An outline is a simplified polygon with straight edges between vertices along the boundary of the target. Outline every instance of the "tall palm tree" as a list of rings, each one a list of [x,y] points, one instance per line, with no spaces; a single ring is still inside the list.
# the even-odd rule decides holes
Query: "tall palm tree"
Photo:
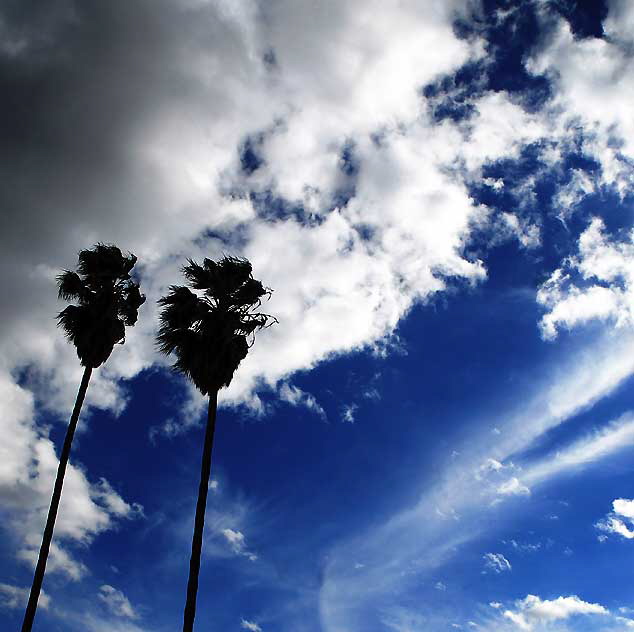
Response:
[[[272,292],[252,277],[252,267],[248,260],[226,256],[217,262],[206,258],[201,265],[191,260],[183,268],[183,272],[190,285],[197,293],[184,286],[171,286],[169,294],[158,301],[163,308],[160,317],[161,322],[157,338],[160,351],[167,355],[174,353],[176,357],[174,368],[188,377],[203,394],[209,396],[208,415],[203,449],[201,471],[192,545],[186,603],[184,613],[183,632],[192,632],[194,623],[204,524],[217,406],[217,394],[221,388],[229,385],[238,366],[245,357],[257,331],[277,322],[275,318],[257,311],[264,296]]]
[[[139,308],[145,300],[139,289],[139,285],[131,279],[130,273],[137,260],[133,254],[123,255],[115,245],[96,244],[91,250],[82,250],[79,254],[78,273],[67,270],[57,277],[60,299],[77,301],[78,305],[70,305],[58,314],[57,319],[67,338],[75,345],[81,364],[85,369],[64,441],[40,551],[21,632],[31,632],[44,575],[72,442],[82,405],[93,369],[98,367],[107,360],[116,344],[124,342],[126,325],[131,326],[136,322]]]

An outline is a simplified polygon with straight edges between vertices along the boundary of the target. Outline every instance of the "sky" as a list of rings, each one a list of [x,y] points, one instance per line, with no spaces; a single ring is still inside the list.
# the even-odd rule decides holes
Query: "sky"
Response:
[[[168,632],[181,626],[206,409],[205,401],[156,351],[157,300],[177,283],[187,258],[247,256],[258,279],[275,290],[264,308],[280,322],[260,334],[219,403],[195,629],[260,632],[514,632],[620,632],[634,627],[634,3],[627,0],[267,0],[4,1],[0,6],[0,278],[5,296],[0,311],[0,629],[20,628],[65,430],[83,370],[57,326],[56,274],[75,267],[79,250],[104,241],[138,256],[137,277],[147,298],[136,324],[91,381],[72,452],[35,627],[40,632]]]

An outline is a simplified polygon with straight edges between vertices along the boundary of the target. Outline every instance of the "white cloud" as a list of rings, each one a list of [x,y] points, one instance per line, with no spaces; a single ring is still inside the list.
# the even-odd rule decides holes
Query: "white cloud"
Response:
[[[15,384],[0,371],[0,427],[6,439],[0,449],[0,503],[9,513],[3,527],[11,530],[11,535],[17,540],[16,556],[34,566],[36,561],[54,482],[58,461],[52,442],[41,433],[33,421],[34,403],[32,394]],[[74,461],[68,465],[53,541],[47,566],[47,572],[62,572],[75,581],[85,575],[86,567],[74,557],[67,545],[71,543],[88,544],[98,534],[113,527],[117,520],[137,517],[141,510],[140,506],[127,504],[104,478],[95,484],[90,482],[83,471]]]
[[[85,564],[75,558],[72,553],[62,546],[58,542],[52,541],[46,568],[48,574],[56,572],[62,573],[68,578],[74,581],[80,580],[87,574],[88,570]],[[42,535],[38,533],[33,532],[28,534],[24,538],[26,545],[16,551],[16,558],[25,562],[34,569],[37,562],[39,548]]]
[[[196,3],[196,7],[164,3],[148,12],[140,4],[127,14],[128,27],[120,32],[105,30],[97,43],[101,68],[69,74],[57,65],[57,59],[82,60],[83,25],[94,23],[87,6],[72,37],[57,41],[56,24],[42,23],[43,41],[54,41],[60,54],[47,56],[42,68],[48,78],[61,71],[68,80],[58,98],[83,104],[84,120],[110,120],[109,126],[91,126],[89,134],[53,120],[50,113],[63,110],[38,92],[42,77],[34,76],[32,105],[43,109],[31,121],[47,119],[58,141],[51,147],[20,142],[11,161],[3,162],[3,181],[16,182],[26,176],[11,169],[35,156],[42,170],[32,174],[28,205],[11,187],[16,214],[3,219],[2,282],[11,300],[2,304],[0,428],[7,440],[0,448],[0,502],[10,516],[6,525],[30,525],[27,540],[17,548],[22,559],[33,560],[57,458],[44,428],[38,427],[35,413],[44,408],[65,423],[82,374],[74,350],[55,327],[54,316],[61,307],[56,298],[55,273],[76,264],[76,252],[100,239],[138,254],[142,287],[148,298],[138,322],[104,367],[94,372],[78,431],[83,432],[92,406],[120,413],[129,398],[123,382],[151,364],[166,365],[155,352],[156,299],[181,277],[179,269],[185,257],[216,257],[226,250],[251,258],[255,275],[276,290],[266,309],[280,318],[280,325],[263,332],[221,402],[262,406],[252,389],[287,383],[286,396],[296,397],[286,378],[329,358],[375,344],[387,338],[412,305],[444,290],[454,277],[473,284],[486,278],[483,264],[464,255],[473,223],[485,217],[461,182],[446,172],[464,136],[450,125],[436,127],[425,114],[420,87],[483,53],[481,45],[456,38],[452,27],[455,11],[463,11],[467,0],[433,4],[402,3],[396,12],[380,1],[305,5],[285,0],[257,11],[254,4]],[[68,471],[49,568],[77,578],[88,570],[65,547],[68,541],[86,544],[121,518],[139,515],[138,508],[124,501],[103,482],[94,484],[75,462]],[[302,203],[312,221],[259,219],[248,191],[269,191],[291,203]],[[237,151],[247,134],[265,131],[260,151],[266,163],[249,177],[239,171]],[[350,142],[360,168],[353,200],[330,213],[336,193],[352,184],[341,168],[341,149]],[[31,67],[28,41],[11,60],[20,68]],[[504,99],[497,99],[481,117],[489,126]],[[28,366],[29,382],[19,387],[11,376]],[[470,165],[479,165],[477,133],[470,147]],[[120,62],[129,46],[140,52],[134,64]],[[275,68],[267,68],[261,57],[270,50],[276,58]],[[93,79],[95,71],[105,76],[96,99]],[[21,34],[6,22],[6,42]],[[305,395],[302,402],[320,414],[318,404]],[[188,411],[200,409],[195,394]],[[173,434],[180,419],[165,425]],[[88,150],[94,160],[76,160]],[[201,238],[212,232],[227,239]],[[142,42],[129,34],[145,32]],[[42,134],[29,126],[33,139]]]
[[[615,1],[610,3],[610,12],[604,26],[607,33],[614,34],[609,38],[576,38],[566,20],[560,20],[550,39],[527,63],[528,70],[539,74],[547,73],[555,84],[553,111],[559,111],[565,120],[584,130],[583,152],[598,160],[602,167],[601,176],[603,183],[616,187],[621,194],[634,186],[634,174],[626,159],[634,157],[634,125],[628,105],[634,93],[633,62],[629,49],[633,41],[632,32],[625,27],[632,19],[632,9],[629,3]],[[610,103],[612,107],[606,108],[605,103]]]
[[[627,518],[634,520],[634,500],[630,500],[622,498],[618,498],[613,501],[613,508],[614,512]]]
[[[347,423],[355,423],[355,418],[356,410],[358,409],[358,405],[354,404],[350,404],[342,406],[342,420]]]
[[[127,597],[119,590],[108,584],[103,584],[99,589],[98,597],[107,607],[110,612],[115,616],[134,620],[139,618],[139,615],[133,607]]]
[[[278,392],[280,399],[294,406],[303,406],[314,413],[322,419],[326,421],[327,417],[323,408],[317,401],[313,395],[302,390],[295,386],[285,382],[280,387]]]
[[[213,558],[229,558],[234,556],[241,557],[253,562],[260,558],[247,541],[247,533],[251,537],[260,535],[262,531],[262,517],[260,513],[260,507],[238,490],[232,488],[228,480],[222,479],[222,483],[217,486],[214,491],[214,503],[208,503],[205,520],[205,529],[208,534],[205,538],[203,552],[205,556]],[[183,533],[188,542],[191,536],[183,524]]]
[[[28,600],[30,589],[19,587],[5,583],[0,583],[0,609],[25,609]],[[38,601],[38,607],[48,609],[50,605],[50,597],[42,589]]]
[[[523,248],[530,249],[538,248],[541,244],[541,236],[539,227],[537,225],[528,223],[526,220],[516,214],[506,212],[502,212],[499,217],[500,221],[498,227],[497,233],[500,238],[506,238],[515,237]]]
[[[372,617],[378,601],[409,585],[408,580],[427,581],[455,556],[461,546],[479,537],[488,537],[517,517],[517,507],[506,503],[507,496],[498,495],[497,490],[508,474],[511,461],[522,485],[529,487],[543,485],[560,475],[599,461],[629,444],[631,424],[627,417],[569,445],[556,455],[530,460],[521,457],[551,429],[568,421],[614,391],[632,372],[634,365],[634,349],[631,337],[623,336],[616,347],[610,337],[599,340],[571,355],[558,367],[551,367],[536,380],[535,390],[513,394],[522,403],[511,409],[490,411],[468,425],[474,430],[457,448],[461,459],[448,458],[444,472],[440,474],[434,486],[423,493],[418,503],[386,518],[384,522],[358,536],[342,540],[332,551],[320,595],[321,620],[327,632],[343,629],[359,630],[359,621]],[[497,471],[490,469],[486,476],[473,476],[490,458],[504,466]],[[493,413],[502,432],[494,435],[489,431]],[[352,572],[354,562],[363,558],[365,566]]]
[[[244,535],[242,532],[227,528],[225,528],[221,532],[235,554],[241,556],[247,557],[251,561],[256,561],[259,557],[247,549],[246,540]]]
[[[453,15],[465,7],[463,0],[431,6],[408,1],[395,12],[379,1],[309,6],[285,1],[263,10],[227,10],[214,3],[202,3],[193,11],[161,4],[168,31],[154,32],[140,7],[128,17],[152,36],[143,41],[151,52],[139,59],[143,69],[123,67],[108,76],[124,82],[132,72],[161,79],[145,83],[147,98],[127,103],[126,93],[116,89],[118,110],[133,121],[122,136],[110,129],[111,152],[126,166],[124,175],[98,166],[89,197],[74,176],[58,198],[45,200],[49,217],[81,217],[80,228],[70,234],[54,221],[39,252],[12,251],[12,276],[19,269],[22,286],[4,319],[3,358],[8,367],[31,365],[46,379],[37,379],[45,402],[56,411],[69,410],[79,378],[74,352],[59,335],[50,316],[58,310],[53,284],[56,270],[74,265],[73,253],[98,238],[115,241],[139,254],[147,299],[138,324],[102,370],[95,372],[87,403],[118,411],[126,404],[119,381],[158,361],[152,339],[156,321],[155,299],[180,277],[179,268],[184,256],[218,256],[228,245],[212,238],[206,244],[197,238],[211,230],[232,238],[232,229],[240,227],[245,243],[230,248],[252,259],[256,275],[276,290],[267,308],[280,318],[280,325],[265,333],[244,364],[224,401],[253,402],[251,392],[260,377],[272,386],[296,370],[309,368],[332,355],[372,344],[389,333],[412,304],[444,289],[448,276],[475,281],[484,278],[483,266],[462,255],[472,220],[481,213],[469,197],[465,187],[445,174],[444,164],[455,159],[447,139],[450,129],[437,129],[424,116],[419,87],[481,53],[481,49],[455,37],[452,28]],[[301,223],[292,218],[276,222],[257,219],[247,192],[271,190],[291,203],[301,202],[320,222]],[[340,170],[340,150],[350,141],[361,168],[350,205],[326,215],[336,193],[351,180]],[[246,135],[266,129],[259,150],[266,162],[251,177],[239,172],[237,150]],[[276,61],[274,71],[261,63],[264,52],[273,51]],[[99,110],[106,105],[84,94],[87,109]],[[358,237],[361,223],[373,231],[371,241]],[[34,310],[27,304],[34,295],[45,297]],[[201,24],[208,24],[209,37],[199,37]],[[185,82],[196,90],[173,90]],[[73,84],[72,89],[83,95],[86,86]],[[375,132],[383,136],[380,145],[371,140]],[[149,176],[156,186],[144,186]],[[389,88],[376,93],[376,84]]]
[[[152,632],[147,628],[142,628],[137,624],[125,619],[108,617],[109,618],[101,618],[94,614],[90,613],[79,616],[74,616],[66,613],[65,618],[71,621],[75,621],[79,629],[91,632]]]
[[[489,569],[497,574],[499,574],[503,572],[512,570],[512,566],[502,553],[486,553],[483,557],[485,564],[485,568]]]
[[[615,619],[618,622],[623,625],[627,628],[634,628],[634,620],[624,617],[617,616]]]
[[[631,326],[634,322],[634,232],[625,241],[612,240],[606,233],[603,221],[595,217],[585,231],[579,236],[578,255],[567,258],[564,262],[539,289],[536,300],[549,310],[543,317],[540,324],[543,336],[547,339],[554,339],[561,328],[571,328],[593,320],[612,321],[616,327]],[[578,276],[581,281],[574,281]]]
[[[530,495],[530,489],[519,481],[518,477],[512,477],[500,485],[497,489],[497,493],[501,495],[516,495],[520,496],[525,495]]]
[[[261,21],[253,3],[196,3],[196,11],[165,5],[160,31],[134,7],[126,33],[146,32],[134,64],[109,66],[104,80],[135,86],[143,76],[144,94],[107,84],[99,92],[117,101],[96,104],[90,80],[61,97],[86,105],[86,120],[100,120],[101,107],[121,113],[100,144],[109,164],[80,164],[55,154],[41,158],[52,169],[36,176],[29,208],[46,208],[51,223],[27,210],[6,231],[8,247],[2,253],[3,286],[13,300],[3,307],[2,359],[11,409],[1,414],[3,435],[8,437],[6,468],[0,469],[0,499],[16,521],[23,520],[15,499],[23,500],[28,465],[36,455],[48,477],[55,462],[53,449],[34,422],[35,403],[27,389],[16,386],[9,376],[16,367],[32,366],[34,379],[28,386],[48,408],[65,414],[71,406],[81,373],[72,349],[58,334],[50,317],[58,310],[52,278],[58,269],[74,265],[74,252],[98,239],[117,242],[139,254],[147,300],[137,327],[90,384],[88,404],[120,412],[127,399],[119,381],[160,360],[154,354],[155,300],[177,278],[183,256],[216,256],[229,247],[253,260],[256,275],[276,290],[267,308],[282,324],[262,334],[223,400],[259,405],[252,392],[254,385],[288,384],[288,375],[339,354],[362,348],[386,337],[416,301],[425,301],[445,290],[453,277],[474,284],[486,278],[483,264],[464,255],[473,226],[488,222],[488,210],[475,206],[463,182],[446,168],[460,163],[475,178],[485,161],[517,156],[525,144],[557,132],[545,117],[527,113],[501,92],[477,99],[475,118],[466,125],[434,124],[426,117],[419,89],[427,82],[482,54],[481,43],[460,41],[453,33],[453,13],[470,2],[401,3],[397,12],[378,0],[369,2],[299,4],[288,0],[264,6]],[[558,72],[559,101],[572,111],[578,106],[590,129],[596,119],[602,130],[615,121],[629,143],[629,60],[610,44],[575,40],[562,26],[548,46],[531,63],[536,71]],[[627,342],[616,352],[582,363],[508,421],[504,438],[496,439],[497,459],[503,459],[616,387],[632,371],[632,355]],[[91,485],[82,470],[72,472],[61,528],[68,538],[85,544],[134,507],[111,496],[103,485]],[[290,203],[301,203],[312,216],[309,223],[290,218],[274,222],[257,217],[245,191],[270,189]],[[627,184],[624,168],[602,134],[587,139],[584,149],[602,159],[604,181]],[[339,168],[342,145],[351,141],[360,168],[353,200],[330,214],[336,192],[351,183]],[[236,150],[246,134],[266,130],[260,151],[266,163],[249,177],[238,172]],[[550,333],[596,316],[596,296],[573,302],[551,319]],[[502,220],[526,247],[536,241],[535,229],[512,214]],[[44,491],[26,486],[32,522],[41,521]],[[610,103],[624,104],[605,113],[606,95],[596,85],[603,75],[618,78]],[[128,42],[104,35],[103,58],[111,63]],[[438,505],[469,506],[458,481]],[[209,230],[232,238],[238,227],[242,242],[194,241]],[[613,14],[606,24],[617,37],[628,37]],[[272,71],[261,63],[263,51],[271,49],[277,61]],[[405,558],[419,545],[397,537]],[[467,463],[469,478],[486,453],[475,446],[477,461]],[[628,10],[616,2],[611,7],[627,23]],[[243,535],[234,522],[219,529]],[[406,512],[400,524],[420,521]],[[237,191],[238,197],[229,199],[219,189]],[[73,51],[60,42],[60,58]],[[35,240],[32,250],[22,248],[27,239]],[[557,301],[568,297],[564,286]],[[16,180],[3,171],[3,181]]]
[[[492,458],[488,458],[482,465],[479,469],[479,473],[495,472],[499,472],[500,470],[504,469],[504,465],[499,461]]]
[[[634,539],[634,500],[620,498],[613,500],[613,511],[595,525],[597,529],[609,533],[614,533],[619,535],[626,539]]]
[[[533,485],[548,479],[564,471],[584,467],[627,448],[634,446],[634,415],[627,413],[617,420],[610,423],[588,435],[579,439],[560,451],[535,461],[524,469],[523,480]]]
[[[569,183],[560,188],[556,194],[553,203],[559,210],[561,219],[564,220],[573,213],[577,204],[587,195],[595,191],[595,184],[589,175],[585,172],[579,169],[573,169]]]
[[[608,611],[599,604],[585,602],[576,596],[559,597],[553,600],[543,600],[537,596],[528,594],[526,598],[515,603],[515,610],[504,610],[504,616],[513,622],[522,630],[532,630],[536,624],[542,624],[554,621],[567,619],[574,615],[585,615],[596,614],[607,615]]]
[[[242,619],[241,622],[241,628],[247,630],[251,632],[262,632],[262,628],[256,623],[248,620]]]

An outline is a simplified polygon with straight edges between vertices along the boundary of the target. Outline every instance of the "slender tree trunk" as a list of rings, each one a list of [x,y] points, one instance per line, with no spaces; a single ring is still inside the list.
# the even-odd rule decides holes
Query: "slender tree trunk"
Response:
[[[217,408],[217,390],[209,395],[208,416],[203,449],[200,480],[192,545],[186,603],[184,613],[183,632],[193,632],[200,565],[206,505],[211,467],[212,452]]]
[[[33,581],[22,627],[22,632],[31,632],[43,580],[57,514],[61,496],[65,473],[70,453],[72,443],[79,416],[92,372],[92,367],[86,367],[82,379],[66,434],[61,454],[47,519]]]

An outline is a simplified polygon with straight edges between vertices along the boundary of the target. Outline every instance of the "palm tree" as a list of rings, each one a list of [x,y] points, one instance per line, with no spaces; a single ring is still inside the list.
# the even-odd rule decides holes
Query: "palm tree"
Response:
[[[194,623],[204,524],[217,406],[217,394],[221,388],[229,385],[239,364],[246,356],[257,331],[277,322],[275,318],[256,311],[265,295],[270,296],[271,291],[253,278],[251,264],[245,259],[224,256],[218,263],[206,258],[201,266],[190,259],[182,271],[196,293],[184,286],[171,286],[169,294],[159,300],[162,309],[157,340],[161,352],[167,355],[174,353],[176,357],[174,368],[188,377],[203,394],[209,396],[208,415],[203,449],[201,471],[192,545],[186,603],[184,613],[183,632],[192,632]]]
[[[126,325],[131,326],[136,322],[139,308],[146,299],[139,291],[139,285],[131,279],[130,273],[137,260],[133,254],[123,255],[115,245],[96,244],[91,250],[82,250],[79,254],[78,273],[67,270],[57,277],[60,299],[77,301],[78,305],[70,305],[58,314],[57,319],[67,338],[75,345],[81,364],[85,369],[64,441],[40,551],[21,632],[31,632],[44,575],[72,442],[82,405],[93,369],[98,367],[107,360],[116,344],[124,342]]]

